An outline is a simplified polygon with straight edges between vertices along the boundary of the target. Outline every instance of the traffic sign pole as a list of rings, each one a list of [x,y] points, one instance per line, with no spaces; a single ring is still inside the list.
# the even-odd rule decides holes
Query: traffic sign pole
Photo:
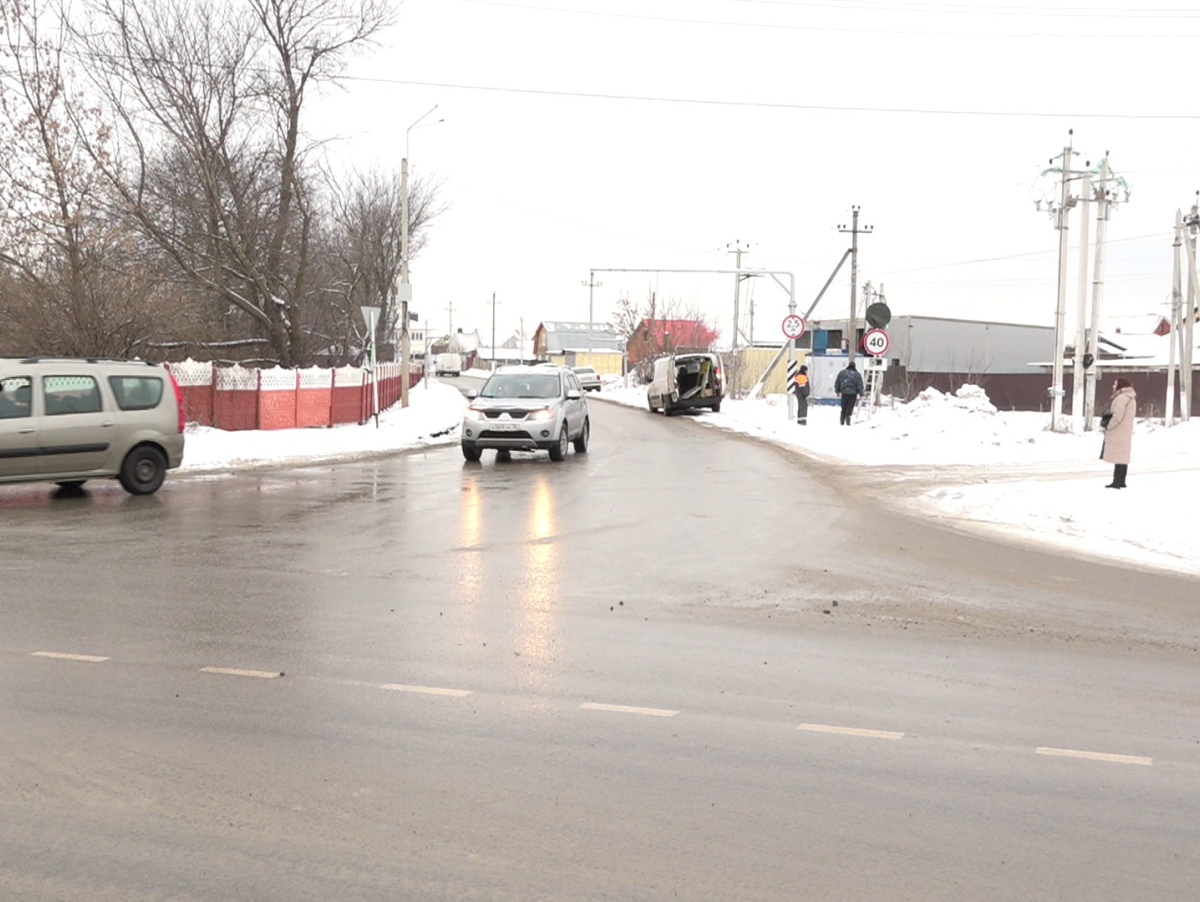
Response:
[[[793,303],[790,313],[782,320],[782,331],[787,340],[788,358],[785,387],[786,405],[789,421],[795,418],[795,412],[793,408],[794,399],[791,389],[792,380],[798,371],[798,365],[795,360],[794,353],[796,339],[803,335],[806,325],[803,317],[795,313]]]

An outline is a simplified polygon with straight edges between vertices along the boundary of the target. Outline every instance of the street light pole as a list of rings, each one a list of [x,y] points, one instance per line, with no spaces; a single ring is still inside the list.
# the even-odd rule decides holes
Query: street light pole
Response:
[[[588,365],[594,365],[593,358],[593,340],[592,336],[593,326],[593,307],[594,287],[602,287],[603,283],[595,282],[595,272],[591,271],[587,282],[581,283],[589,288],[589,310],[588,333]]]
[[[409,388],[411,343],[409,327],[409,309],[412,299],[412,292],[409,277],[409,233],[410,229],[409,214],[410,209],[408,179],[409,137],[412,130],[437,109],[436,104],[406,129],[405,154],[401,162],[401,282],[397,297],[401,310],[401,405],[406,408],[409,404]]]
[[[369,359],[372,403],[372,411],[377,429],[379,428],[379,402],[376,351],[376,344],[377,328],[381,308],[377,306],[362,306],[360,309],[369,333]]]
[[[496,291],[492,292],[492,347],[491,351],[492,363],[492,369],[495,370],[497,365],[496,356]]]

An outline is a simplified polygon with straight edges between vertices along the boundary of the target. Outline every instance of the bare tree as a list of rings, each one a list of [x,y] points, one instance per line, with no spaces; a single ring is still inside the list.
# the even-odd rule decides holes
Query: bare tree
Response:
[[[328,294],[309,279],[317,270],[313,246],[319,213],[320,178],[309,159],[314,144],[303,136],[302,116],[307,96],[322,85],[335,83],[352,55],[392,18],[387,0],[251,0],[241,5],[170,0],[145,5],[128,0],[92,0],[90,22],[75,32],[88,49],[89,66],[118,124],[118,153],[108,158],[96,144],[88,144],[96,163],[119,198],[120,208],[204,297],[222,325],[221,345],[261,336],[273,360],[286,367],[307,363],[324,343],[311,329]]]
[[[656,359],[679,350],[707,350],[712,347],[718,333],[706,324],[697,304],[686,302],[673,295],[664,300],[658,298],[656,291],[648,286],[645,300],[639,303],[624,295],[618,300],[614,321],[615,328],[626,340],[627,345],[634,337],[644,321],[682,321],[691,324],[684,335],[675,335],[664,331],[652,352],[635,363],[635,371],[641,381],[648,382]],[[652,328],[652,332],[656,337],[658,332]]]
[[[97,162],[106,158],[109,129],[96,107],[71,88],[67,33],[61,19],[40,0],[13,0],[4,7],[0,45],[0,247],[10,275],[0,312],[4,349],[9,353],[68,354],[90,356],[125,356],[141,353],[157,328],[156,311],[163,291],[139,259],[134,237],[108,215],[107,187]]]
[[[352,173],[340,184],[330,176],[331,188],[325,283],[332,302],[324,312],[328,323],[324,325],[330,356],[340,363],[358,359],[366,346],[366,336],[359,309],[362,305],[379,306],[384,355],[397,331],[400,308],[397,298],[401,272],[402,190],[400,175],[375,169],[362,173]],[[426,180],[414,180],[409,182],[409,260],[415,258],[425,245],[428,224],[444,210],[437,200],[439,184]]]

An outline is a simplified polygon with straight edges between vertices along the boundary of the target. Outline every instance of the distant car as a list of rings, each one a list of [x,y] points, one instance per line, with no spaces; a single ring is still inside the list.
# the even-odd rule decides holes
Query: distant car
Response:
[[[44,481],[75,489],[89,479],[116,478],[130,494],[153,494],[162,484],[168,469],[179,467],[183,458],[185,417],[181,391],[168,369],[144,361],[34,357],[19,359],[0,359],[0,483]]]
[[[552,460],[563,461],[572,442],[577,453],[588,451],[590,424],[586,399],[576,375],[566,367],[535,366],[505,366],[497,369],[478,392],[468,391],[470,402],[464,414],[461,435],[461,446],[464,459],[478,462],[484,449],[502,451],[521,450],[526,451],[547,450]]]
[[[571,368],[578,378],[582,388],[586,391],[600,391],[602,386],[601,380],[599,375],[591,366],[578,366]]]

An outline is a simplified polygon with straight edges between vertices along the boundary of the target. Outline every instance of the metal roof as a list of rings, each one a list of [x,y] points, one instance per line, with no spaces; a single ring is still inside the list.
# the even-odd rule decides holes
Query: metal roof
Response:
[[[590,345],[593,350],[609,350],[618,351],[622,350],[622,341],[610,324],[593,323],[590,328],[588,323],[564,322],[543,322],[541,326],[546,336],[546,350],[551,353],[572,349],[586,350]]]

